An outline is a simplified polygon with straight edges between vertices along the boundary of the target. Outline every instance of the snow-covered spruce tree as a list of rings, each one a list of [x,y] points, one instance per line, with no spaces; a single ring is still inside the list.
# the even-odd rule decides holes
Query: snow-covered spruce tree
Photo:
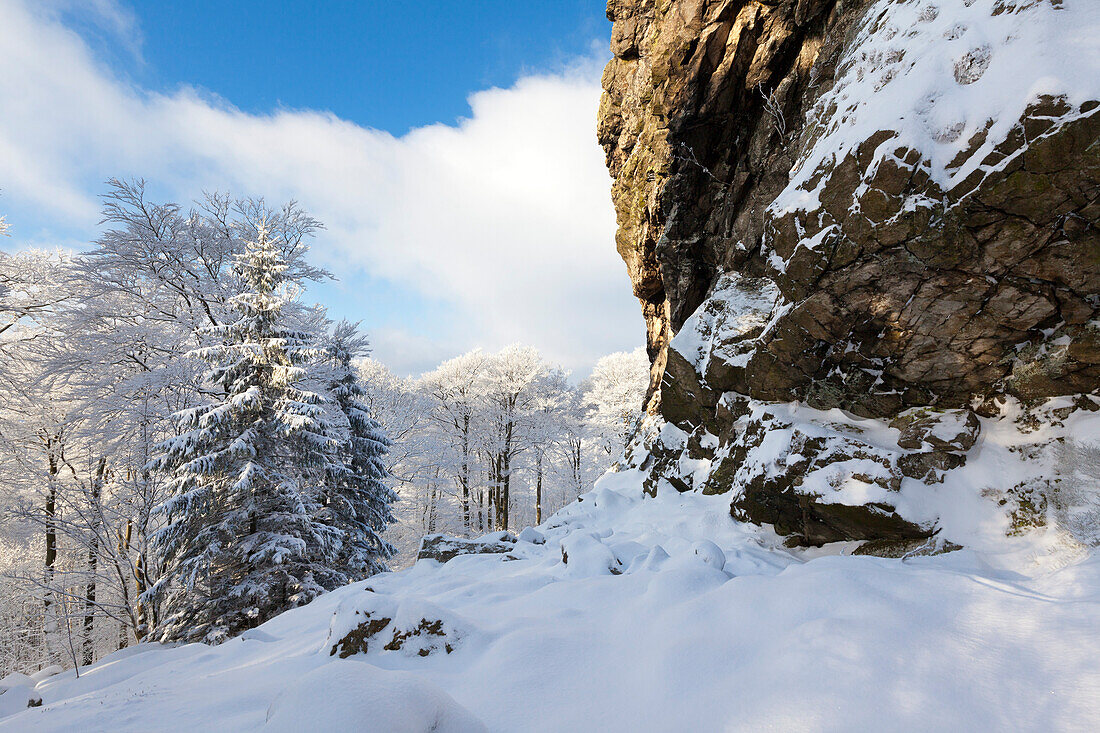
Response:
[[[149,594],[164,597],[164,613],[158,639],[219,642],[256,625],[289,608],[305,603],[326,590],[339,559],[342,532],[325,521],[321,511],[324,479],[343,470],[339,456],[340,430],[330,421],[323,396],[303,388],[308,368],[322,355],[312,333],[286,328],[283,310],[295,297],[294,284],[287,281],[285,259],[263,225],[238,262],[243,292],[229,300],[240,316],[234,323],[205,328],[202,335],[220,343],[197,349],[194,354],[212,364],[205,377],[209,390],[220,396],[213,402],[182,411],[178,414],[180,434],[164,442],[151,468],[168,473],[167,500],[159,507],[166,525],[154,536],[166,573]]]
[[[358,333],[357,325],[342,320],[333,327],[325,348],[330,370],[327,387],[330,397],[330,408],[339,413],[338,418],[344,425],[346,433],[338,449],[340,462],[331,467],[322,493],[320,514],[324,521],[342,532],[337,569],[339,585],[388,570],[384,561],[394,554],[395,548],[380,535],[394,519],[390,507],[397,497],[386,481],[388,474],[383,458],[391,444],[380,424],[372,418],[364,402],[365,390],[354,361],[367,355],[367,338]]]

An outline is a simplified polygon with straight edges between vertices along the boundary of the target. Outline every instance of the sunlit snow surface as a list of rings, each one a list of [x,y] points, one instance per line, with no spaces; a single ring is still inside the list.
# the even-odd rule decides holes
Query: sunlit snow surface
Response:
[[[639,474],[629,471],[604,477],[597,489],[544,525],[545,544],[518,543],[513,561],[502,555],[462,556],[444,565],[431,561],[343,588],[218,647],[144,645],[118,652],[74,678],[70,670],[38,684],[44,704],[0,721],[0,731],[255,730],[394,731],[489,731],[948,730],[1096,730],[1100,707],[1100,557],[1081,555],[1064,566],[1027,560],[1028,540],[1006,543],[1003,554],[964,551],[907,561],[837,555],[852,548],[844,544],[806,554],[784,550],[770,531],[732,522],[727,497],[674,494],[642,499]],[[328,629],[337,608],[382,604],[444,614],[447,625],[464,631],[452,654],[381,650],[341,660],[329,655]],[[612,573],[607,552],[620,564]],[[563,565],[563,540],[571,557]]]
[[[856,34],[838,65],[836,83],[818,99],[806,118],[814,140],[797,162],[787,186],[770,207],[775,214],[795,210],[813,211],[819,204],[819,194],[828,178],[817,174],[829,169],[880,130],[896,134],[875,152],[875,165],[901,147],[919,151],[930,178],[946,190],[963,181],[1010,132],[1030,104],[1042,96],[1062,97],[1073,107],[1100,97],[1100,4],[1093,0],[878,0],[865,10]],[[961,161],[957,159],[978,132],[987,131],[985,141]]]

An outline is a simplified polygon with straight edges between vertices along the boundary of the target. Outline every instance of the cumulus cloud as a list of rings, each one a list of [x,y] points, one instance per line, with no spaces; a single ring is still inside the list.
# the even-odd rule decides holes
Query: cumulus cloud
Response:
[[[20,0],[0,0],[0,110],[0,188],[21,210],[30,208],[53,220],[94,232],[103,180],[109,176],[144,176],[171,197],[187,201],[204,189],[263,195],[272,200],[296,198],[328,227],[315,246],[316,257],[351,286],[364,271],[422,295],[431,308],[447,308],[439,319],[462,325],[446,337],[388,331],[376,340],[376,355],[409,372],[428,359],[434,342],[440,358],[453,348],[496,347],[516,340],[530,341],[567,366],[583,369],[605,352],[634,347],[644,337],[623,265],[615,253],[608,177],[593,131],[599,92],[599,63],[582,60],[564,72],[524,77],[511,87],[473,93],[468,119],[415,129],[400,137],[362,127],[323,111],[278,110],[266,115],[248,114],[209,94],[186,88],[164,95],[128,85],[97,60],[83,39],[54,15]]]

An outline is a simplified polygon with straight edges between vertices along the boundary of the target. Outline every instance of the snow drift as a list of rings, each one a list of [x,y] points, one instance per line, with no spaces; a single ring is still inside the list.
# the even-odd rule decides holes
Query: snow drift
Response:
[[[22,680],[0,696],[40,696],[42,707],[4,706],[0,731],[139,730],[293,730],[309,727],[333,731],[593,731],[937,729],[1092,730],[1100,717],[1100,557],[1064,551],[1036,532],[988,543],[984,549],[901,559],[849,555],[855,542],[792,551],[771,530],[733,521],[726,497],[666,491],[651,499],[642,493],[643,474],[630,468],[603,477],[595,490],[519,539],[509,554],[461,555],[443,564],[431,560],[337,590],[218,647],[141,645],[110,656],[75,676],[71,670],[36,681]],[[343,658],[333,654],[333,638],[349,630],[356,610],[387,616],[389,633],[433,621],[456,642],[450,650],[377,644]]]

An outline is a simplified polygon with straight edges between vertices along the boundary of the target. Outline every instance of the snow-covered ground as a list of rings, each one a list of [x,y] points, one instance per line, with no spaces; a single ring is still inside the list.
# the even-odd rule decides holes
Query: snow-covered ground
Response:
[[[665,493],[643,500],[639,474],[631,470],[603,477],[597,489],[518,542],[511,558],[504,555],[461,556],[443,565],[430,560],[338,590],[218,647],[141,645],[112,655],[75,677],[71,670],[0,694],[0,704],[40,696],[42,707],[0,706],[0,731],[350,730],[395,731],[1041,730],[1093,731],[1100,721],[1100,555],[1078,553],[1061,562],[1035,562],[1035,544],[1027,537],[1006,539],[1003,553],[964,551],[902,560],[846,555],[852,544],[799,552],[784,549],[771,531],[732,522],[726,496]],[[391,617],[396,626],[438,620],[452,651],[415,642],[391,651],[372,644],[367,653],[341,659],[329,653],[358,610]]]

